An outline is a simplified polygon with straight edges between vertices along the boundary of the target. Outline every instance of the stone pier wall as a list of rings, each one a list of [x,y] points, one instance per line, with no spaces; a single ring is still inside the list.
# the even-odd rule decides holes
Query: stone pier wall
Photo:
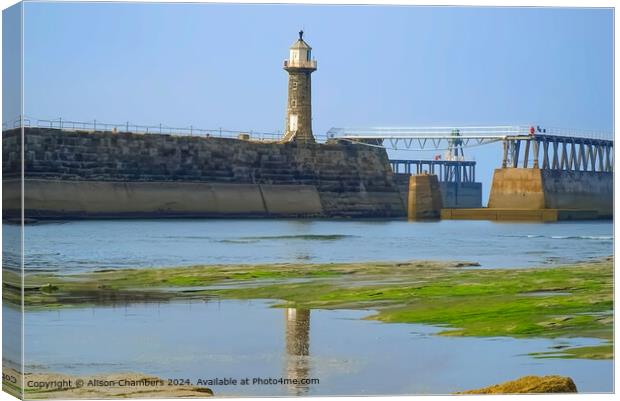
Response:
[[[356,145],[335,143],[329,144],[264,143],[224,138],[102,132],[81,132],[26,127],[24,148],[25,194],[26,214],[35,217],[99,217],[164,216],[287,216],[404,217],[406,212],[394,180],[385,150]],[[5,213],[15,213],[19,210],[18,193],[10,189],[19,187],[20,153],[16,145],[20,130],[3,131],[3,168],[5,184]]]

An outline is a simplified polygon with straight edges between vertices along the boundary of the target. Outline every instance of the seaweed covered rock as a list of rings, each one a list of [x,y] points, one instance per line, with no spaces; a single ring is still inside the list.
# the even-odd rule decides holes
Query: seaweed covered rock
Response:
[[[465,391],[458,394],[506,394],[529,393],[541,394],[542,393],[577,393],[576,385],[570,377],[554,376],[525,376],[516,380],[502,383],[474,390]]]

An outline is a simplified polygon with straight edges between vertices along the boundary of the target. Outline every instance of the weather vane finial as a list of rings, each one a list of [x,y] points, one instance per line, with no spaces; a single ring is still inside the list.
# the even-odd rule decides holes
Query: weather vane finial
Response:
[[[304,32],[305,31],[301,30],[299,32],[299,39],[302,40],[303,40],[303,36]]]

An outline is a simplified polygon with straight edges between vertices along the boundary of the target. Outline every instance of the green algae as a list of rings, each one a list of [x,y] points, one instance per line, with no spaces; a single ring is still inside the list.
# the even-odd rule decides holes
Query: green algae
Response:
[[[613,359],[613,343],[606,343],[600,345],[568,348],[558,351],[554,351],[531,353],[530,355],[536,358],[552,358],[575,359]]]
[[[521,269],[467,269],[465,264],[416,261],[400,263],[378,262],[327,264],[292,264],[197,266],[172,268],[111,270],[71,275],[34,274],[26,277],[25,305],[33,309],[75,305],[159,301],[188,298],[272,299],[280,301],[280,306],[316,309],[369,309],[375,312],[367,318],[389,323],[421,323],[442,326],[441,336],[507,336],[521,338],[591,337],[612,341],[613,323],[613,268],[612,259],[600,261],[553,267]],[[536,357],[608,359],[612,357],[609,344],[598,346],[567,349]],[[19,298],[11,285],[5,286],[4,297],[9,303]],[[5,273],[5,285],[16,279]]]

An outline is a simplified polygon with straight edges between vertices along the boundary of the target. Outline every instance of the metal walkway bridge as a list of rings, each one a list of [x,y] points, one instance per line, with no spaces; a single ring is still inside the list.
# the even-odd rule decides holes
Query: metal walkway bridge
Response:
[[[332,128],[328,133],[328,137],[360,144],[397,150],[427,151],[432,150],[446,150],[458,160],[462,157],[464,147],[479,146],[496,142],[503,142],[503,150],[502,167],[515,167],[583,171],[613,172],[613,135],[605,132],[579,130],[522,125],[514,126],[501,126],[437,127],[384,127],[362,128]]]

